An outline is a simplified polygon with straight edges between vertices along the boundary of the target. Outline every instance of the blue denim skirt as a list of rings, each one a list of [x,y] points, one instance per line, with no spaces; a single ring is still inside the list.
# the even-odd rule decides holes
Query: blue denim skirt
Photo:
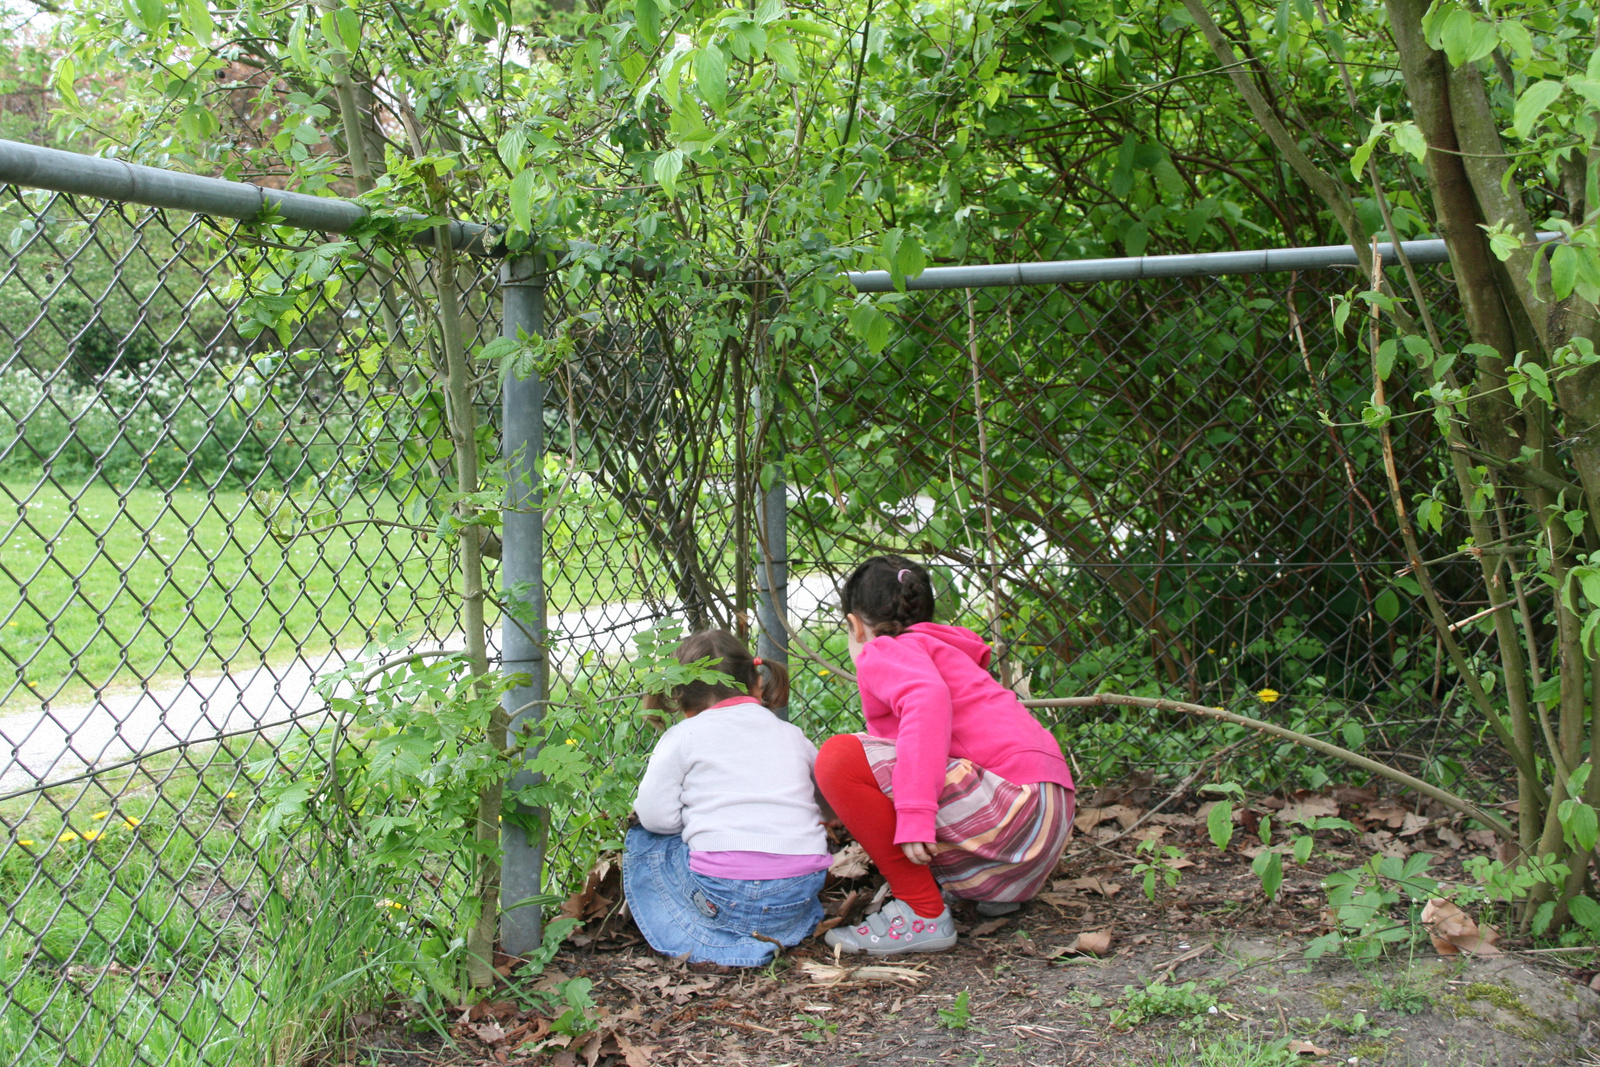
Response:
[[[689,852],[680,835],[660,835],[635,826],[627,832],[623,864],[624,891],[633,919],[653,949],[667,955],[740,968],[767,964],[777,952],[773,944],[750,935],[758,933],[787,947],[795,945],[811,934],[824,915],[818,896],[826,878],[825,870],[792,878],[757,880],[733,880],[695,874],[689,867]]]

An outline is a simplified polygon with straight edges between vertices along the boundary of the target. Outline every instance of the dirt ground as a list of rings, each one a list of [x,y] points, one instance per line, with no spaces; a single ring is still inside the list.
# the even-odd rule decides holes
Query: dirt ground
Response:
[[[1590,990],[1595,954],[1529,949],[1508,938],[1496,956],[1439,955],[1426,943],[1359,966],[1337,955],[1307,961],[1304,946],[1327,929],[1322,877],[1360,862],[1376,847],[1400,854],[1417,848],[1439,856],[1434,875],[1464,881],[1460,861],[1478,848],[1448,821],[1349,792],[1337,803],[1360,832],[1318,833],[1319,852],[1303,867],[1284,856],[1285,880],[1275,903],[1267,901],[1250,866],[1258,841],[1241,833],[1223,854],[1210,843],[1196,805],[1160,817],[1131,797],[1101,825],[1084,818],[1049,890],[1012,918],[985,921],[958,908],[962,940],[953,952],[880,961],[833,957],[820,939],[810,939],[764,970],[718,973],[653,954],[617,907],[611,878],[596,879],[567,909],[593,919],[532,984],[513,983],[504,996],[425,1026],[406,1005],[358,1018],[342,1060],[372,1067],[474,1067],[491,1064],[648,1065],[931,1063],[971,1065],[1211,1065],[1245,1067],[1283,1060],[1250,1058],[1248,1048],[1291,1041],[1298,1062],[1327,1065],[1600,1065],[1600,995]],[[603,1022],[585,1041],[552,1035],[548,1011],[526,995],[573,977],[588,978]],[[1154,834],[1186,855],[1177,885],[1149,901],[1135,872],[1137,839]],[[824,897],[831,910],[859,914],[878,881],[869,871],[859,879],[834,879]],[[1235,815],[1242,833],[1260,817],[1294,815],[1271,800]],[[1077,951],[1081,934],[1108,931],[1112,943],[1101,957]]]

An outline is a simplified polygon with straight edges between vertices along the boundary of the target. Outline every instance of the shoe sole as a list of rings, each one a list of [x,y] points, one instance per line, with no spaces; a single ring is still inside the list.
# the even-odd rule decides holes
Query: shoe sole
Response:
[[[900,955],[907,955],[922,952],[936,952],[949,950],[955,946],[958,940],[958,935],[953,934],[946,938],[918,942],[913,945],[902,947],[878,948],[860,947],[830,942],[823,938],[830,948],[838,948],[844,955],[864,955],[875,958]]]

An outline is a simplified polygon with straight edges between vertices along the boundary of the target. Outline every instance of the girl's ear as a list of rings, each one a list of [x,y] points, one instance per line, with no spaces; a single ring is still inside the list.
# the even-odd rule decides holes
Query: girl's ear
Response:
[[[852,613],[846,615],[846,627],[850,639],[857,644],[864,644],[871,635],[864,621],[857,615]]]

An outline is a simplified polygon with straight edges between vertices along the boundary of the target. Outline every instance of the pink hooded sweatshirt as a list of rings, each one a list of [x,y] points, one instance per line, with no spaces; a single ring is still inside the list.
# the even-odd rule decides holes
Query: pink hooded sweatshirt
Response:
[[[896,763],[891,777],[897,821],[895,843],[935,841],[935,816],[949,758],[963,758],[1017,785],[1052,782],[1073,790],[1073,781],[1059,743],[1022,705],[1020,699],[987,673],[992,651],[974,631],[958,626],[919,622],[898,636],[869,639],[855,662],[868,734],[897,742]]]

